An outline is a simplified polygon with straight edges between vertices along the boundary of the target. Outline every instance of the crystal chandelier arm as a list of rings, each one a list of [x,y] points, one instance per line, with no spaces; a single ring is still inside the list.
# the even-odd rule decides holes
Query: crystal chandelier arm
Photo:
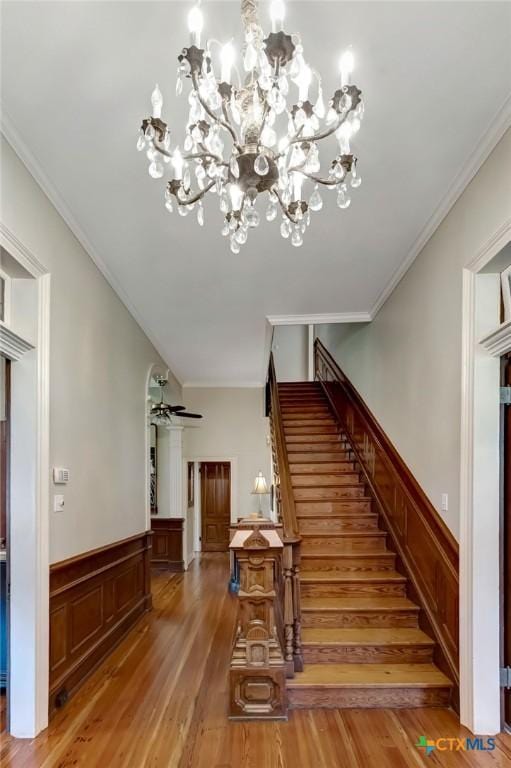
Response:
[[[294,224],[298,223],[297,221],[289,212],[286,205],[284,203],[276,186],[272,187],[272,191],[275,195],[285,216]]]
[[[261,140],[261,138],[262,134],[266,123],[266,121],[270,111],[270,108],[267,101],[265,101],[265,104],[262,118],[259,133],[257,143],[259,147]]]
[[[210,159],[214,160],[217,165],[228,166],[221,156],[215,154],[210,152],[204,146],[204,151],[199,153],[194,153],[183,156],[183,160],[200,159]],[[168,152],[165,148],[160,146],[153,140],[152,144],[154,148],[161,154],[167,157],[172,158],[172,153]]]
[[[330,128],[324,131],[318,133],[314,135],[303,137],[299,136],[294,138],[289,141],[289,144],[292,144],[300,142],[304,142],[311,143],[319,141],[330,136],[342,125],[346,118],[345,115],[342,119],[340,115],[337,123]]]
[[[226,102],[222,99],[222,113],[223,113],[226,125],[230,126],[231,130],[229,131],[238,150],[240,147],[238,139],[227,110]]]
[[[325,179],[304,171],[302,167],[295,166],[288,169],[288,173],[299,172],[303,175],[309,179],[314,181],[317,183],[328,186],[334,186],[338,184],[340,180],[335,180]]]
[[[208,115],[217,123],[229,132],[237,149],[241,152],[241,148],[236,133],[230,124],[220,119],[209,107],[202,97],[199,91],[199,86],[196,73],[192,72],[191,76],[193,85],[199,102]]]
[[[183,206],[191,205],[204,197],[215,184],[215,181],[211,181],[203,190],[201,190],[190,198],[185,200],[181,200],[176,193],[175,197],[177,201],[178,205]]]

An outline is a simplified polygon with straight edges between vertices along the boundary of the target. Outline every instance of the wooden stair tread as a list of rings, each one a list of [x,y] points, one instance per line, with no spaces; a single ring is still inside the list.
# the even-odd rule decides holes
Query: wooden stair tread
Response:
[[[420,629],[404,627],[388,628],[357,627],[341,628],[334,627],[322,628],[312,627],[302,629],[302,646],[310,645],[329,646],[333,645],[350,646],[360,646],[369,645],[373,646],[410,645],[432,646],[436,642]]]
[[[395,571],[363,571],[354,573],[350,572],[346,573],[341,571],[301,571],[299,580],[303,583],[326,582],[350,583],[365,582],[398,583],[403,583],[407,581],[406,577]]]
[[[287,680],[287,687],[294,688],[318,686],[325,687],[364,687],[452,687],[452,682],[433,664],[354,664],[307,664],[303,672],[297,673],[294,678]]]
[[[387,537],[387,532],[380,529],[376,529],[371,531],[342,531],[334,533],[330,532],[323,532],[313,533],[309,532],[301,534],[301,538],[322,538],[330,540],[333,539],[364,538]]]
[[[347,510],[343,511],[338,511],[329,513],[305,512],[301,512],[296,515],[298,522],[300,519],[309,520],[330,520],[352,518],[364,520],[364,519],[373,520],[378,517],[377,513],[371,512],[361,512]],[[364,501],[363,497],[358,497],[363,501]]]
[[[357,501],[373,501],[373,496],[357,496]],[[316,504],[328,503],[328,499],[313,499]],[[323,513],[325,516],[330,517],[333,515],[342,515],[342,512],[333,512],[331,513]],[[341,504],[347,503],[353,499],[336,499]],[[316,514],[315,512],[311,512],[307,517],[321,517],[321,514]],[[298,504],[307,503],[304,499],[299,499]],[[377,513],[373,512],[366,512],[367,515],[371,514],[373,515]],[[356,515],[356,512],[349,512],[350,515]],[[299,517],[300,516],[305,513],[300,513]],[[363,514],[362,512],[359,514]]]
[[[362,551],[328,552],[315,552],[302,551],[302,558],[306,560],[314,560],[314,559],[338,561],[342,564],[342,559],[355,560],[374,559],[372,558],[393,560],[396,556],[396,553],[388,550],[367,550]],[[310,574],[310,571],[305,572]]]
[[[373,597],[369,598],[355,597],[318,597],[303,597],[301,601],[301,608],[302,612],[314,611],[331,612],[356,611],[373,612],[378,613],[386,611],[394,612],[399,611],[419,611],[420,607],[407,598],[393,597]]]

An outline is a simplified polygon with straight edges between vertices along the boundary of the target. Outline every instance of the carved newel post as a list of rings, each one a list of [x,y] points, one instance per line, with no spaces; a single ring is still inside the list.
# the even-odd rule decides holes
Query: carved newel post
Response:
[[[276,615],[277,580],[280,572],[283,544],[271,521],[261,521],[251,529],[238,529],[230,545],[238,564],[240,584],[237,626],[230,667],[230,705],[229,718],[234,719],[287,719],[287,706],[284,658],[277,628]]]

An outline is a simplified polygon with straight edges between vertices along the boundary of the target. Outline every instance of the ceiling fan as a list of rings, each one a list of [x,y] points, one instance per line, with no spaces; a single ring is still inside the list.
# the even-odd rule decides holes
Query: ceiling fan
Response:
[[[186,418],[201,419],[203,415],[187,412],[185,406],[177,405],[171,405],[164,402],[163,395],[163,388],[167,383],[167,379],[158,377],[157,383],[161,390],[161,397],[160,402],[152,403],[150,409],[150,417],[151,423],[162,426],[171,424],[173,415]]]

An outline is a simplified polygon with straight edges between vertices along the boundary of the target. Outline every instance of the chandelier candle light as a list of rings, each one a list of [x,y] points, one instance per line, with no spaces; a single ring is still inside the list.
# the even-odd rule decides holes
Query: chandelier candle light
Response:
[[[350,144],[351,138],[359,130],[364,108],[360,90],[350,82],[355,60],[349,49],[340,58],[339,86],[325,107],[321,78],[305,61],[300,36],[284,33],[285,3],[281,0],[273,0],[270,5],[272,30],[265,39],[257,15],[258,0],[241,0],[241,12],[244,28],[243,64],[244,76],[242,81],[235,65],[236,51],[231,41],[222,46],[211,40],[201,49],[203,15],[199,5],[194,5],[187,16],[191,42],[178,57],[176,93],[182,94],[184,79],[192,82],[188,100],[190,109],[183,147],[171,149],[170,131],[161,117],[163,104],[162,95],[157,84],[152,94],[152,115],[142,121],[137,147],[148,155],[150,176],[157,179],[164,177],[166,163],[173,173],[165,191],[165,206],[170,213],[175,207],[183,217],[195,209],[199,226],[204,224],[203,200],[208,193],[216,194],[224,220],[222,234],[230,239],[231,250],[236,254],[247,240],[249,229],[259,226],[260,215],[255,205],[258,195],[267,193],[266,220],[273,221],[281,214],[280,235],[300,247],[312,213],[323,208],[320,186],[337,191],[337,205],[343,209],[350,205],[349,189],[359,187],[361,180]],[[338,140],[337,152],[326,175],[321,175],[318,142],[333,135]],[[298,90],[291,96],[291,82]]]

